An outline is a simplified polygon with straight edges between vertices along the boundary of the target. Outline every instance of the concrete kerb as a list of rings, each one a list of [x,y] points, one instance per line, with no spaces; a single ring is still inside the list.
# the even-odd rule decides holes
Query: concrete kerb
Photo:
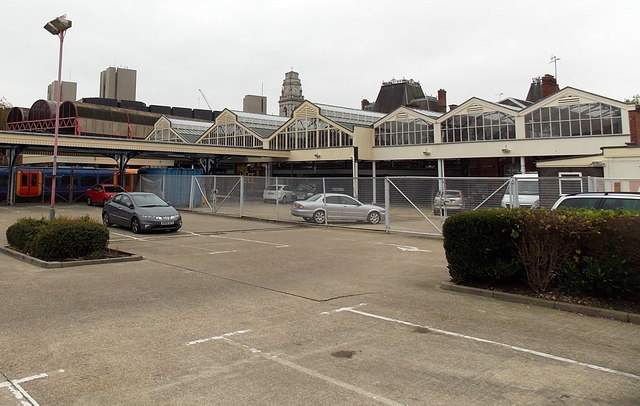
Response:
[[[124,254],[124,256],[110,258],[85,260],[65,261],[45,261],[26,255],[7,246],[0,246],[0,253],[10,256],[27,263],[43,268],[63,268],[76,266],[91,265],[122,262],[139,261],[144,259],[142,255],[132,254],[112,249],[111,251],[115,251]]]
[[[504,301],[550,308],[558,310],[582,314],[587,316],[596,317],[607,318],[634,324],[640,324],[640,314],[614,310],[556,301],[502,292],[459,285],[451,282],[442,282],[440,287],[445,290],[474,295],[491,298]]]

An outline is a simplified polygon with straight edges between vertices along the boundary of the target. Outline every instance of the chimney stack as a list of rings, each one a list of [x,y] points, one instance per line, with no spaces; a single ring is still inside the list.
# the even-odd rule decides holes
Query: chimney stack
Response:
[[[439,89],[438,92],[437,108],[438,112],[445,113],[446,113],[446,106],[447,108],[446,99],[446,90],[443,89]]]
[[[542,78],[542,97],[544,98],[559,91],[559,87],[556,80],[554,76],[549,74],[545,74]]]

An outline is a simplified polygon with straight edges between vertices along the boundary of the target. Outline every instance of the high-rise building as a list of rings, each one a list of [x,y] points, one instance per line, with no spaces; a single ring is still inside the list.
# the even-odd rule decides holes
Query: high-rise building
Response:
[[[283,82],[281,95],[279,99],[279,116],[291,117],[293,112],[298,106],[304,102],[302,91],[301,83],[298,72],[290,71],[285,74],[285,78]]]
[[[267,99],[265,96],[249,95],[245,95],[243,101],[243,112],[262,114],[267,114]]]
[[[73,82],[61,81],[61,90],[60,101],[62,102],[70,100],[72,101],[76,101],[77,95],[77,83]],[[47,87],[47,100],[56,101],[56,94],[57,80],[55,80]]]
[[[100,97],[109,99],[135,101],[136,99],[136,78],[137,72],[134,70],[123,68],[110,67],[100,73]]]

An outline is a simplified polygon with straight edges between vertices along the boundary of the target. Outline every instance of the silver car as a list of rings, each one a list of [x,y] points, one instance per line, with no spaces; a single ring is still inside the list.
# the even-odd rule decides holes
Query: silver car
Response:
[[[116,195],[104,205],[102,212],[102,219],[105,226],[118,225],[129,228],[135,233],[139,233],[152,230],[159,230],[176,231],[182,227],[182,219],[178,211],[162,199],[153,193],[137,192],[121,193]]]
[[[269,185],[263,192],[263,201],[266,203],[279,201],[278,202],[285,204],[294,200],[295,200],[295,193],[290,185]]]
[[[445,192],[441,191],[438,191],[434,198],[433,207],[433,211],[435,215],[439,215],[443,213],[446,207],[447,212],[460,212],[466,209],[466,201],[462,191],[458,190],[446,190]]]
[[[373,224],[377,224],[384,220],[385,214],[385,208],[370,204],[365,204],[346,194],[328,193],[326,194],[316,194],[305,200],[299,200],[292,203],[291,210],[291,214],[295,216],[301,217],[306,221],[321,224],[327,221],[363,221]]]

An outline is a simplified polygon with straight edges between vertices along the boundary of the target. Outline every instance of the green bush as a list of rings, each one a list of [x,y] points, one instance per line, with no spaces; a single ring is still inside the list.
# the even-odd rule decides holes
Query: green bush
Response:
[[[453,281],[458,283],[488,281],[510,282],[520,279],[523,274],[523,268],[517,259],[513,235],[516,230],[518,210],[491,209],[459,213],[447,218],[443,226],[444,245],[449,271]]]
[[[9,246],[10,246],[22,252],[29,253],[31,249],[30,245],[35,237],[41,230],[47,226],[48,222],[43,218],[39,219],[25,218],[21,218],[6,230],[6,236]]]
[[[454,282],[461,283],[486,282],[497,284],[505,282],[527,285],[537,293],[556,288],[568,294],[620,298],[640,299],[640,213],[598,210],[562,210],[494,209],[457,214],[446,219],[443,229],[444,246],[450,274]]]
[[[554,283],[562,272],[564,263],[577,251],[580,239],[593,227],[594,219],[584,213],[576,211],[556,211],[541,209],[539,210],[520,210],[517,215],[517,253],[518,259],[524,267],[529,287],[538,293],[547,291]]]
[[[61,218],[50,221],[45,220],[21,219],[7,230],[7,240],[11,246],[34,257],[47,261],[56,260],[64,260],[80,258],[99,258],[107,251],[109,236],[108,229],[102,224],[92,220],[86,215],[77,219]]]
[[[588,238],[583,238],[578,245],[578,249],[573,256],[566,260],[564,270],[559,279],[559,287],[564,293],[587,295],[597,297],[626,298],[637,298],[640,294],[640,242],[640,216],[623,215],[624,213],[611,214],[602,218]]]

